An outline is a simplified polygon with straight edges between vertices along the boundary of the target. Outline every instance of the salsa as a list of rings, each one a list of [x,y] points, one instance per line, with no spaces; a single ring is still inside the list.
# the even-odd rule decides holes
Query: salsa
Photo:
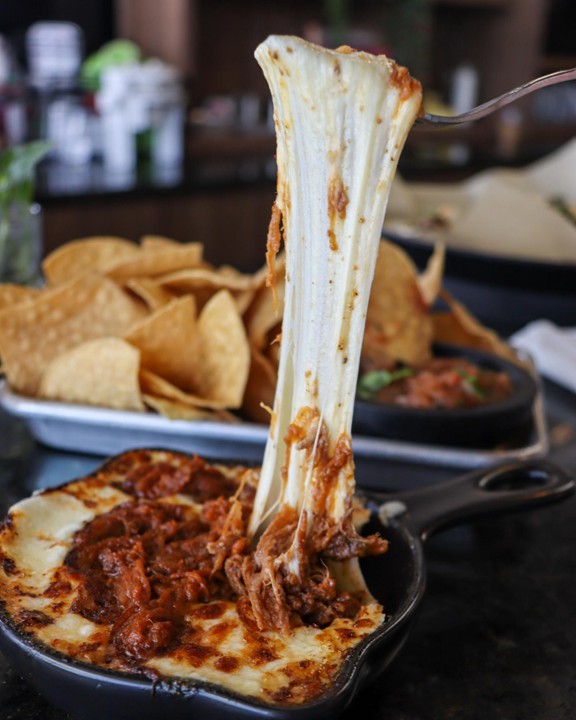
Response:
[[[358,395],[360,399],[414,408],[438,408],[451,409],[476,407],[492,404],[505,399],[511,395],[513,387],[510,377],[506,372],[493,370],[476,365],[464,358],[433,358],[420,366],[414,367],[399,365],[392,370],[378,369],[369,370],[361,374],[358,385]]]

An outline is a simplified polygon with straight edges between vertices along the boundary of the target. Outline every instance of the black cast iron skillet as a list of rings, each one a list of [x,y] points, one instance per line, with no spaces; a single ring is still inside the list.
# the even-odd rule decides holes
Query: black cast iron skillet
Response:
[[[344,710],[356,693],[368,680],[372,681],[393,660],[405,641],[425,587],[425,570],[423,543],[432,533],[449,526],[487,515],[539,506],[567,498],[573,492],[574,482],[561,470],[543,459],[512,463],[473,472],[448,482],[405,493],[367,497],[366,502],[373,512],[369,530],[378,529],[390,542],[390,549],[384,556],[366,561],[363,566],[365,577],[372,592],[384,606],[389,619],[349,654],[335,683],[327,693],[311,704],[294,707],[268,705],[206,683],[174,681],[157,682],[99,670],[72,661],[40,646],[17,631],[6,616],[0,616],[0,649],[14,668],[52,703],[79,720],[154,720],[166,716],[173,720],[221,720],[266,718],[270,720],[317,720],[336,717]]]

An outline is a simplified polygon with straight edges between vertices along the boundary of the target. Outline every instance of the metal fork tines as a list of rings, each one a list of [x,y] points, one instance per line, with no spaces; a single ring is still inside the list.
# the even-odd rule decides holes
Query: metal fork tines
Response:
[[[456,125],[473,121],[480,119],[509,104],[514,102],[526,95],[545,87],[572,80],[576,80],[576,68],[560,71],[535,79],[500,96],[484,103],[462,114],[450,116],[444,116],[425,113],[417,119],[415,125],[421,127],[438,127]]]

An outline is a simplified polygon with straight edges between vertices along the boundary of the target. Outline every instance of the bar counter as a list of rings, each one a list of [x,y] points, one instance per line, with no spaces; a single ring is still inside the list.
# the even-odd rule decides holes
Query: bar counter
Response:
[[[541,509],[486,519],[446,531],[429,540],[426,547],[428,578],[427,591],[408,641],[385,674],[357,696],[341,717],[370,720],[572,720],[576,715],[576,580],[576,498]],[[0,414],[0,508],[3,514],[7,506],[38,488],[51,486],[85,474],[99,464],[102,458],[55,451],[34,443],[20,421]],[[551,441],[550,459],[574,476],[576,472],[576,396],[558,386],[545,383],[545,401]],[[66,714],[52,706],[16,675],[5,660],[0,657],[0,717],[4,720],[70,720]],[[460,471],[448,468],[359,460],[357,470],[358,484],[385,489],[416,487],[446,479]]]

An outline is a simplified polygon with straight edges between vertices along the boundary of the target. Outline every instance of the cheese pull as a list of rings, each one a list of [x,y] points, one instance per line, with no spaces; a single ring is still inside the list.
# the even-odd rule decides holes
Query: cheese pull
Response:
[[[278,382],[259,486],[248,533],[257,538],[264,531],[254,554],[255,562],[245,578],[253,606],[258,605],[258,595],[267,592],[267,600],[260,603],[263,616],[278,616],[287,594],[309,591],[301,585],[313,569],[310,563],[314,555],[330,560],[338,544],[342,549],[338,561],[369,552],[355,533],[351,517],[355,482],[351,435],[352,416],[366,314],[386,206],[402,146],[421,107],[421,86],[389,58],[343,48],[328,50],[291,36],[270,36],[255,52],[270,88],[274,104],[278,167],[277,192],[269,234],[268,258],[271,276],[275,255],[284,239],[286,280]],[[348,573],[358,589],[358,572]]]

